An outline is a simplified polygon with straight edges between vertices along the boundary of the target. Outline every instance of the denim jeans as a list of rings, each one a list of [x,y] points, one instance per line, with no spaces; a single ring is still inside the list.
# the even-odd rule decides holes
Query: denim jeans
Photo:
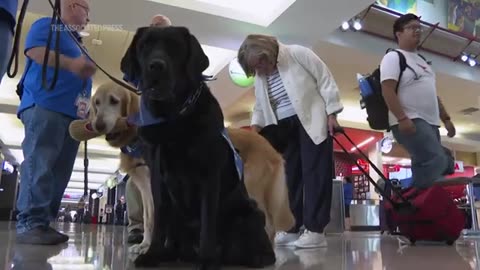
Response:
[[[441,179],[444,174],[454,166],[454,159],[449,155],[447,150],[441,145],[439,127],[430,125],[424,119],[412,119],[416,127],[416,132],[412,135],[405,135],[399,132],[398,125],[392,127],[392,132],[397,142],[404,146],[411,157],[412,175],[413,186],[419,188],[426,188],[432,186],[435,181]]]
[[[11,55],[12,49],[13,35],[10,24],[8,22],[0,20],[0,75],[0,84],[1,82],[3,77],[7,70],[8,63]]]
[[[40,107],[34,106],[22,112],[21,117],[25,131],[25,137],[22,143],[22,147],[24,158],[20,171],[21,177],[17,207],[19,211],[17,226],[17,232],[21,233],[37,227],[46,226],[57,216],[63,195],[71,176],[76,156],[78,151],[79,143],[71,138],[69,134],[69,125],[74,119],[59,113],[47,110]]]

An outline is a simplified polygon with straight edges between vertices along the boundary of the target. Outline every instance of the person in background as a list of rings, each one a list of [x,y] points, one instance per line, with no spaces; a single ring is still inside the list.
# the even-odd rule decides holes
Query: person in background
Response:
[[[102,208],[100,209],[99,220],[99,224],[103,224],[105,223],[105,219],[104,215],[105,217],[104,209]]]
[[[399,82],[400,69],[399,54],[394,51],[387,53],[384,57],[380,66],[383,98],[389,109],[389,123],[393,134],[397,142],[405,148],[411,157],[412,181],[415,188],[427,188],[433,185],[434,181],[441,179],[444,175],[454,173],[454,160],[449,150],[443,147],[441,143],[439,129],[442,120],[450,138],[455,136],[456,132],[455,126],[437,94],[435,73],[429,64],[416,52],[421,40],[422,28],[419,17],[413,14],[407,14],[399,17],[394,23],[393,32],[399,46],[399,50],[405,57],[408,66]]]
[[[53,78],[56,52],[52,48],[55,43],[56,35],[52,37],[51,47],[47,47],[48,34],[51,29],[51,18],[40,18],[33,23],[26,37],[25,45],[26,65],[23,86],[24,90],[18,110],[18,116],[24,125],[25,135],[22,145],[24,160],[21,165],[21,176],[19,195],[17,202],[17,207],[20,212],[18,216],[16,242],[24,244],[51,245],[61,244],[68,241],[69,237],[48,226],[59,209],[62,198],[71,176],[76,156],[78,151],[79,143],[70,137],[69,126],[73,120],[86,117],[86,108],[91,94],[92,82],[92,77],[96,70],[95,65],[84,55],[70,34],[74,36],[78,42],[82,42],[79,32],[88,24],[89,6],[87,0],[61,0],[61,18],[66,25],[57,25],[60,32],[60,56],[58,78],[54,89],[50,90],[44,88],[41,81],[45,51],[50,49],[50,57],[47,63],[46,78]],[[47,79],[47,87],[52,83],[51,79]]]
[[[344,193],[345,213],[345,226],[347,230],[350,230],[351,226],[350,219],[350,208],[351,202],[353,199],[354,188],[353,186],[352,179],[350,176],[346,176],[348,177],[345,177],[343,183]]]
[[[290,231],[277,234],[275,241],[279,246],[294,246],[298,248],[313,248],[328,246],[324,234],[324,229],[330,221],[330,215],[334,174],[333,155],[333,141],[331,137],[334,133],[334,129],[338,127],[337,116],[343,109],[339,94],[339,90],[333,76],[323,61],[310,49],[297,45],[284,45],[274,37],[263,35],[248,35],[238,51],[238,60],[248,77],[255,75],[255,93],[256,99],[251,121],[252,129],[264,135],[278,151],[282,153],[286,161],[286,170],[290,204],[297,223]],[[306,228],[300,236],[300,227]]]
[[[85,204],[84,199],[85,198],[81,197],[77,205],[78,223],[82,223],[83,221],[84,216],[85,212]]]
[[[125,225],[124,223],[125,211],[127,210],[124,195],[123,197],[122,195],[120,200],[117,200],[117,203],[115,207],[115,225]]]
[[[0,3],[0,60],[0,84],[3,77],[6,72],[8,67],[8,63],[11,56],[14,33],[16,22],[16,14],[18,6],[18,0],[2,0]]]
[[[143,207],[141,195],[139,190],[133,181],[129,179],[126,184],[126,194],[128,222],[127,230],[128,232],[128,243],[134,244],[143,242],[143,230],[144,226],[143,221]],[[150,27],[164,27],[171,26],[172,24],[169,18],[163,15],[155,15],[151,20]],[[122,68],[122,72],[124,72],[124,80],[134,87],[138,89],[138,78],[134,78],[124,70]],[[132,40],[132,45],[130,46],[135,46],[136,42]]]

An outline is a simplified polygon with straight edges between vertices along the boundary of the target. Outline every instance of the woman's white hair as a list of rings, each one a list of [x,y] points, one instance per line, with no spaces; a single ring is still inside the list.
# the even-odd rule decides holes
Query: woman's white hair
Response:
[[[238,61],[247,76],[253,76],[255,73],[255,67],[250,66],[250,59],[253,57],[258,57],[266,59],[269,63],[273,64],[277,64],[278,46],[278,42],[276,38],[272,36],[256,34],[251,34],[253,35],[248,35],[240,47],[237,55]]]

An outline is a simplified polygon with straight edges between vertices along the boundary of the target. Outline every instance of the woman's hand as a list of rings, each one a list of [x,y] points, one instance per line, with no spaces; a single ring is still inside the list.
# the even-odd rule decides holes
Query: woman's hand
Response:
[[[328,126],[329,134],[332,136],[336,135],[335,134],[335,128],[336,130],[339,126],[340,127],[339,123],[338,123],[336,114],[332,114],[328,116]]]

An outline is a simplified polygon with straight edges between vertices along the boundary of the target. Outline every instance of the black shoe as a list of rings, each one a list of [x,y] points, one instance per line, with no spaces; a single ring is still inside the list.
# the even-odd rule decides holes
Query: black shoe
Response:
[[[137,229],[133,229],[133,230],[129,232],[128,238],[127,242],[130,244],[138,244],[142,242],[143,240],[143,233],[141,230]]]
[[[59,233],[53,229],[49,228],[42,227],[38,227],[31,230],[16,235],[16,242],[19,244],[43,245],[57,245],[68,241],[68,237]]]
[[[55,233],[61,237],[61,240],[62,238],[64,242],[68,242],[69,238],[70,237],[66,235],[57,231],[57,230],[51,227],[46,228],[50,231]]]

